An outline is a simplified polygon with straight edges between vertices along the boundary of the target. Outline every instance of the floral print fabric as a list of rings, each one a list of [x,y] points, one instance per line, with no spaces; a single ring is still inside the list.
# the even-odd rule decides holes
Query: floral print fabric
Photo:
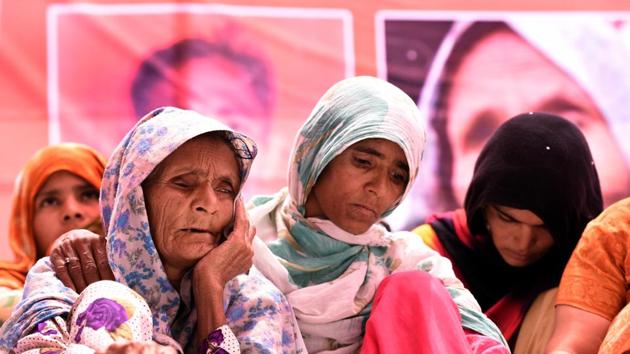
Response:
[[[115,342],[127,341],[146,342],[152,340],[151,324],[152,320],[149,308],[144,299],[130,289],[118,283],[110,281],[103,281],[92,284],[84,290],[72,309],[69,323],[58,317],[38,324],[35,331],[18,342],[15,352],[28,354],[45,353],[92,353],[96,351],[105,351],[109,345]],[[212,332],[213,337],[220,337],[221,341],[216,341],[212,351],[207,348],[202,353],[240,353],[238,341],[227,326],[223,326]]]

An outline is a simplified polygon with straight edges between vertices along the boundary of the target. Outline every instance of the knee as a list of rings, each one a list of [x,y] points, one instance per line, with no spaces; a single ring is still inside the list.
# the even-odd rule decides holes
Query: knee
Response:
[[[149,307],[145,300],[133,290],[122,284],[111,281],[99,281],[88,286],[81,294],[75,303],[71,313],[70,323],[71,335],[76,343],[89,344],[104,344],[111,341],[100,338],[110,338],[114,341],[119,339],[147,341],[152,339],[152,315]]]
[[[428,292],[441,292],[445,291],[443,283],[437,278],[423,271],[406,271],[395,273],[385,278],[381,284],[379,289],[381,292],[392,293],[408,296],[419,296],[426,297]]]
[[[106,297],[111,299],[115,298],[120,299],[124,299],[125,302],[132,302],[134,306],[149,309],[149,308],[144,298],[130,288],[118,282],[107,280],[103,280],[91,284],[82,291],[76,303],[85,302],[91,303],[97,299]]]

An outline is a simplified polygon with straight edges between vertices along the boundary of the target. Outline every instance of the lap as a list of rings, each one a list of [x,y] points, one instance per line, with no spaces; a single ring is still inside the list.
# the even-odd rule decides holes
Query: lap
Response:
[[[143,342],[152,340],[152,319],[151,312],[144,299],[132,290],[122,284],[110,281],[100,281],[92,284],[83,291],[75,303],[67,320],[59,317],[52,318],[39,324],[34,332],[19,341],[16,349],[18,353],[44,348],[68,352],[80,352],[103,351],[112,343],[124,341],[134,341]]]

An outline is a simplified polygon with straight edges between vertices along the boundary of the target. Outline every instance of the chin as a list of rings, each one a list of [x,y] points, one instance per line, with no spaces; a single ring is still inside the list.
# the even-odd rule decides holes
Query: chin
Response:
[[[512,267],[518,268],[522,268],[527,267],[535,263],[530,260],[525,261],[523,260],[514,260],[514,259],[507,261],[509,260],[504,259],[504,263],[505,262]]]
[[[338,225],[340,228],[349,233],[355,235],[360,235],[368,231],[369,229],[372,225],[365,227],[367,226],[359,226],[355,225],[341,226]]]

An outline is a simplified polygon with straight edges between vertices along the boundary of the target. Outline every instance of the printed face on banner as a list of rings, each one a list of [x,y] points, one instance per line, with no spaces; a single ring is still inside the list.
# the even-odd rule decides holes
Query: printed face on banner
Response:
[[[322,93],[334,83],[353,73],[352,43],[348,16],[345,12],[336,10],[301,10],[297,12],[289,8],[273,9],[264,7],[167,4],[100,5],[87,8],[68,3],[52,14],[54,26],[50,26],[49,42],[57,44],[49,50],[49,67],[53,72],[51,84],[59,94],[49,96],[50,105],[59,107],[51,113],[51,140],[84,142],[108,155],[138,119],[157,107],[170,105],[193,110],[222,120],[236,130],[254,138],[259,148],[259,154],[244,192],[245,196],[272,193],[286,184],[287,165],[294,136]]]
[[[630,133],[627,129],[630,116],[622,107],[623,97],[629,98],[630,76],[624,66],[630,58],[623,48],[623,42],[628,40],[613,21],[582,23],[568,15],[553,18],[510,17],[509,21],[484,20],[474,21],[458,21],[456,12],[440,21],[434,18],[423,20],[421,15],[407,16],[399,11],[394,17],[383,16],[385,62],[378,63],[387,73],[387,79],[405,90],[428,116],[431,146],[424,167],[430,174],[430,183],[418,184],[411,197],[418,203],[425,203],[422,215],[406,215],[400,218],[408,225],[410,220],[419,221],[430,213],[461,207],[480,151],[496,129],[510,117],[529,111],[547,112],[559,115],[575,123],[585,135],[597,167],[606,206],[630,194],[630,150],[621,137]]]
[[[510,117],[528,111],[542,111],[554,113],[572,121],[579,127],[589,143],[604,190],[605,202],[609,204],[624,197],[629,192],[630,178],[627,168],[618,168],[625,165],[624,156],[599,108],[583,88],[564,72],[512,31],[501,31],[489,35],[478,42],[461,63],[459,68],[451,78],[452,88],[446,98],[447,133],[451,143],[453,160],[452,181],[456,199],[459,203],[463,203],[468,184],[472,177],[475,162],[482,147],[496,129]]]

